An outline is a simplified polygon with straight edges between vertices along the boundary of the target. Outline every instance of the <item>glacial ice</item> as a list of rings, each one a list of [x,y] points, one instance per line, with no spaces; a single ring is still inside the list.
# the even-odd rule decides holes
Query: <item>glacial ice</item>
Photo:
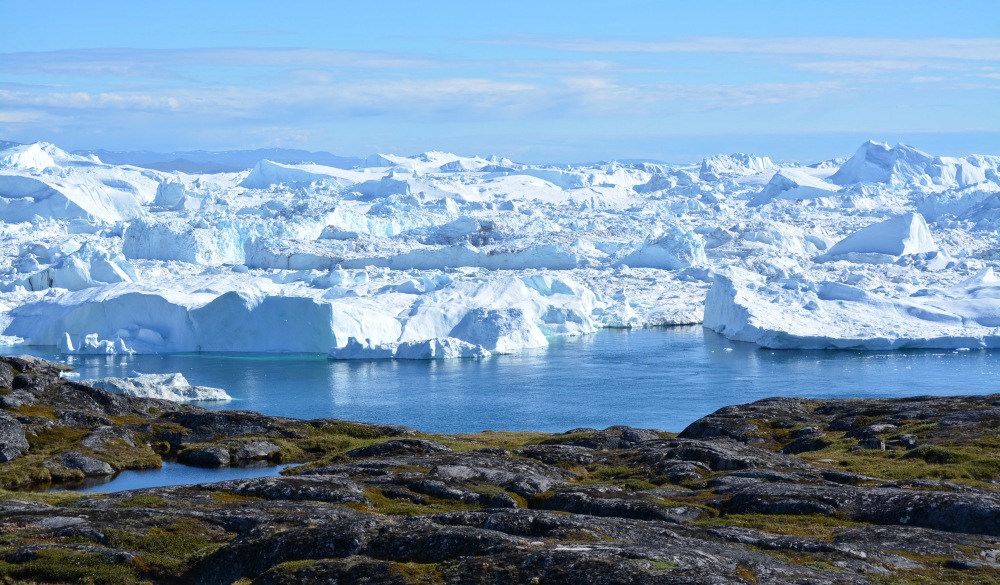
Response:
[[[88,381],[94,387],[115,393],[129,396],[161,399],[176,402],[215,401],[226,401],[233,399],[224,389],[191,385],[182,373],[158,374],[144,374],[134,373],[128,378],[119,378],[111,377]]]
[[[241,172],[196,175],[106,164],[92,156],[72,155],[50,144],[16,145],[0,152],[0,336],[20,343],[57,346],[67,353],[227,351],[328,353],[334,359],[429,359],[480,358],[546,346],[553,337],[591,334],[601,328],[701,323],[732,339],[775,348],[812,348],[995,347],[1000,339],[1000,286],[993,272],[1000,260],[1000,156],[947,157],[870,141],[848,158],[805,164],[776,162],[757,154],[716,155],[692,165],[606,162],[583,165],[527,165],[496,156],[468,157],[434,151],[412,156],[376,154],[354,169],[263,160]]]

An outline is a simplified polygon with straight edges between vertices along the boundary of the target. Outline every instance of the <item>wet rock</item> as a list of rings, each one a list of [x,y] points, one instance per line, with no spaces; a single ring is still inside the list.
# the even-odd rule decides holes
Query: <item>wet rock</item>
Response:
[[[211,447],[188,449],[180,453],[178,457],[178,462],[188,465],[202,467],[224,467],[230,465],[231,458],[229,450],[224,447],[218,446]]]
[[[60,457],[59,461],[65,468],[78,470],[88,477],[113,475],[115,471],[111,465],[103,461],[74,452],[65,453]]]
[[[29,448],[29,444],[26,438],[23,425],[12,416],[5,411],[0,410],[0,463],[10,461],[28,452]]]

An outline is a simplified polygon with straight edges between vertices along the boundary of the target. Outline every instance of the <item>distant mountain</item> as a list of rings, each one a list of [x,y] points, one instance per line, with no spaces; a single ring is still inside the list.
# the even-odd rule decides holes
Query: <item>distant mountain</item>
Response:
[[[77,150],[73,154],[86,155],[96,155],[104,163],[116,165],[130,165],[164,171],[177,171],[189,173],[205,173],[236,172],[251,168],[261,160],[265,159],[284,164],[312,163],[339,168],[348,169],[354,168],[365,162],[362,158],[338,156],[328,152],[313,152],[295,149],[271,149],[226,151],[216,152],[199,150],[164,153],[141,151],[124,152],[99,149],[95,150]]]

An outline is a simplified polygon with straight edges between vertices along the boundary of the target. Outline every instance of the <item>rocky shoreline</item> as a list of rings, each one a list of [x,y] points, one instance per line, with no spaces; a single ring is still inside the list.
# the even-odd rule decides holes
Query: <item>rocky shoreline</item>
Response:
[[[428,435],[409,428],[331,420],[295,420],[242,411],[208,411],[192,406],[112,394],[61,378],[59,366],[31,358],[0,358],[0,553],[0,583],[164,583],[237,584],[348,583],[568,583],[1000,583],[1000,395],[925,397],[894,400],[813,400],[776,398],[722,409],[675,434],[635,428],[575,429],[562,434],[487,432],[471,435]],[[164,459],[209,466],[261,461],[305,463],[282,476],[104,494],[10,492],[33,484],[69,482],[122,470],[158,467]]]

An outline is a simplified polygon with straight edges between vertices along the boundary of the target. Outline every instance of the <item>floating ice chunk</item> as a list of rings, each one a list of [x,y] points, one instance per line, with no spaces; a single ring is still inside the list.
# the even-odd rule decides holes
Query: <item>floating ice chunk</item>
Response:
[[[491,352],[482,346],[451,337],[412,342],[398,343],[393,358],[398,359],[418,360],[441,359],[482,358],[491,356]]]
[[[702,237],[694,232],[688,232],[674,226],[666,235],[645,244],[638,250],[621,259],[620,264],[632,267],[644,267],[677,270],[707,263],[704,244]]]
[[[910,348],[973,348],[1000,347],[1000,336],[996,333],[1000,322],[1000,285],[986,285],[975,289],[975,295],[962,296],[962,290],[926,291],[919,297],[893,298],[839,283],[822,283],[816,292],[809,286],[790,289],[775,283],[765,283],[760,277],[737,269],[726,275],[718,275],[706,299],[704,325],[734,340],[751,342],[766,347],[782,349],[856,349],[879,350]]]
[[[182,373],[154,374],[143,374],[133,373],[133,377],[127,378],[118,378],[112,377],[95,380],[88,383],[94,387],[123,395],[146,398],[153,398],[179,402],[232,400],[231,396],[224,390],[219,388],[191,385]]]
[[[923,216],[917,213],[907,213],[864,228],[848,236],[833,246],[826,256],[833,257],[853,253],[869,253],[899,256],[937,251],[938,247]]]
[[[328,355],[333,360],[366,360],[383,359],[424,360],[478,358],[490,357],[491,352],[480,345],[473,344],[459,339],[449,337],[407,342],[397,342],[374,344],[369,340],[362,342],[351,336],[343,348],[331,348]]]

